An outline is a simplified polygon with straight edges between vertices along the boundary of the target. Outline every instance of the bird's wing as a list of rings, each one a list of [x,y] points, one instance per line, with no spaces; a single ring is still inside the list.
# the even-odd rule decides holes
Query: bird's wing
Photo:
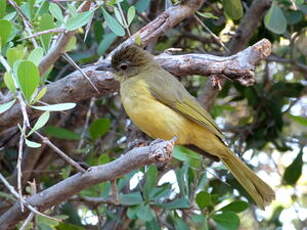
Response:
[[[176,78],[166,71],[162,69],[158,70],[146,77],[151,94],[158,100],[164,104],[181,113],[187,118],[193,121],[206,128],[220,138],[225,138],[210,115],[197,101],[184,87]]]

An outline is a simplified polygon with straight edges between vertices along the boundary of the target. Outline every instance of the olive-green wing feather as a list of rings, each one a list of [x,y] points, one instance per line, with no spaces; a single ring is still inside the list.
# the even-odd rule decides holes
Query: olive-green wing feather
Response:
[[[223,135],[210,115],[196,100],[184,87],[176,78],[163,69],[158,69],[160,70],[155,70],[155,72],[146,76],[146,81],[149,86],[150,91],[155,98],[164,104],[181,113],[186,117],[196,122],[200,125],[206,128],[219,137],[221,138],[225,137]]]

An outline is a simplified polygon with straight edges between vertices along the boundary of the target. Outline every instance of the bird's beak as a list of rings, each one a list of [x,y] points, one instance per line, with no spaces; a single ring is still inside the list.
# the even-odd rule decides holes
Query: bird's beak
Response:
[[[114,70],[112,67],[110,62],[104,62],[97,64],[97,66],[96,70],[101,71],[106,71],[113,72]]]

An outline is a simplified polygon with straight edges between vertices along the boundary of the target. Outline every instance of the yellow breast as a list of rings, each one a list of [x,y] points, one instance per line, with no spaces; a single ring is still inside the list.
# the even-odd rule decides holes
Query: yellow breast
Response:
[[[186,144],[190,142],[187,133],[189,133],[188,127],[191,122],[174,110],[160,102],[155,98],[152,95],[149,90],[148,86],[144,80],[137,77],[132,78],[127,80],[121,84],[121,91],[120,89],[122,103],[128,115],[138,128],[153,138],[170,139],[175,136],[177,137],[177,144]]]

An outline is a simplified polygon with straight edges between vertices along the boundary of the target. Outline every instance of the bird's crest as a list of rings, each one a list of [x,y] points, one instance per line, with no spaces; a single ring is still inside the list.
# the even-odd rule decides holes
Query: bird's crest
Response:
[[[111,63],[113,68],[115,68],[121,64],[119,63],[125,62],[129,62],[131,65],[136,66],[142,66],[147,64],[147,63],[152,61],[152,55],[147,52],[140,47],[139,47],[135,45],[128,45],[121,48],[113,54]]]

